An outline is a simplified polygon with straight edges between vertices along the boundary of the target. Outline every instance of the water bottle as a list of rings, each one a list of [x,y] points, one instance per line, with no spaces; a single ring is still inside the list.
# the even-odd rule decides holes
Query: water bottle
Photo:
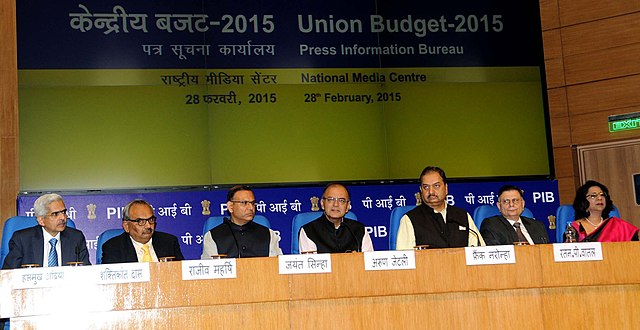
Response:
[[[563,235],[564,241],[564,243],[570,243],[577,242],[577,234],[575,230],[571,225],[572,224],[568,223],[565,230]]]

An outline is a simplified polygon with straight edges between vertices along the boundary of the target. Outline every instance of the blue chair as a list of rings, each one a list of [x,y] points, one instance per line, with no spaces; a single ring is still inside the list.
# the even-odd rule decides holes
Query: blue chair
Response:
[[[564,241],[563,236],[566,226],[575,220],[575,212],[572,205],[560,205],[556,211],[556,242],[560,243]],[[614,216],[620,218],[619,210],[614,206],[614,207],[608,216]]]
[[[109,229],[100,234],[97,241],[96,254],[96,264],[102,264],[102,245],[110,239],[123,233],[125,231],[121,228],[119,229]]]
[[[219,225],[223,223],[225,216],[212,216],[214,217],[209,217],[205,222],[203,228],[203,235],[210,230]],[[270,222],[265,216],[259,215],[255,215],[253,221],[268,228],[271,228]]]
[[[299,232],[302,226],[318,218],[322,215],[323,211],[317,211],[313,212],[308,212],[300,213],[294,216],[292,223],[291,248],[291,254],[299,254]],[[349,211],[344,217],[353,220],[357,220],[357,216],[353,212]]]
[[[393,209],[390,216],[389,235],[389,250],[395,250],[396,248],[397,235],[401,219],[404,214],[416,207],[414,204],[409,206],[405,206],[397,207]]]
[[[473,212],[473,220],[479,230],[482,223],[485,219],[490,217],[499,215],[501,214],[497,206],[485,204],[486,205],[481,205],[475,208]],[[535,219],[534,215],[529,209],[525,207],[521,215],[530,218]]]
[[[0,250],[0,268],[4,263],[4,261],[9,251],[9,242],[15,231],[27,228],[32,227],[38,224],[36,217],[19,216],[15,216],[8,219],[5,223],[3,228],[1,245]],[[72,228],[76,228],[75,223],[71,219],[67,219],[67,226]]]

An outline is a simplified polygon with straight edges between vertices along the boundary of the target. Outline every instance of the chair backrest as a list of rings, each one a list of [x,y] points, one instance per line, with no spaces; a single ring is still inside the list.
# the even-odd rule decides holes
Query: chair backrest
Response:
[[[212,216],[214,217],[209,217],[205,222],[203,226],[203,235],[210,230],[219,225],[223,223],[225,216]],[[271,228],[270,222],[265,216],[259,215],[255,215],[253,221],[268,228]]]
[[[317,211],[313,212],[308,212],[300,213],[294,216],[292,223],[291,248],[291,254],[299,254],[299,232],[302,226],[318,218],[322,215],[323,211]],[[353,212],[349,211],[344,217],[350,219],[357,220],[357,216]]]
[[[501,214],[497,206],[485,204],[486,205],[481,205],[475,208],[473,212],[473,220],[476,225],[479,230],[482,223],[485,219],[490,217],[499,215]],[[530,218],[535,219],[534,215],[533,215],[532,211],[525,207],[521,215]]]
[[[401,218],[407,212],[415,208],[415,205],[411,205],[409,206],[405,206],[397,207],[393,209],[390,216],[389,235],[389,250],[396,250],[397,235]]]
[[[97,241],[96,254],[96,264],[102,264],[102,245],[110,239],[123,233],[125,231],[121,228],[119,229],[109,229],[105,231],[100,234]]]
[[[38,224],[36,217],[19,216],[15,216],[8,219],[5,223],[3,228],[1,244],[0,249],[0,268],[3,264],[5,259],[8,254],[9,250],[9,242],[14,233],[19,230],[27,228],[32,227]],[[67,226],[75,229],[75,223],[71,219],[67,219]]]
[[[556,211],[556,242],[560,243],[564,241],[563,236],[566,226],[575,220],[575,211],[572,205],[560,205]],[[608,216],[614,216],[620,218],[619,210],[614,206],[614,207]]]

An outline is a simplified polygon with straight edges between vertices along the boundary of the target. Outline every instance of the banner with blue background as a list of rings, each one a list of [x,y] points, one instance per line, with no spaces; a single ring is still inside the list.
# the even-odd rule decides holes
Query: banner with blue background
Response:
[[[161,192],[94,194],[62,194],[68,209],[68,216],[85,235],[92,263],[95,263],[95,254],[98,236],[107,229],[121,228],[122,208],[133,199],[144,199],[152,205],[158,220],[156,230],[170,233],[178,237],[185,259],[199,259],[202,251],[203,227],[205,220],[212,216],[229,215],[226,211],[226,190],[198,190]],[[369,231],[376,250],[389,250],[389,225],[392,208],[417,204],[419,187],[417,183],[406,184],[372,185],[354,185],[348,187],[351,194],[352,211]],[[493,204],[498,200],[497,191],[504,184],[514,184],[523,189],[526,206],[538,220],[546,224],[551,242],[555,241],[555,231],[550,229],[548,216],[554,216],[559,203],[557,185],[557,181],[542,180],[538,181],[503,182],[449,183],[448,203],[465,209],[472,215],[475,208],[482,205]],[[257,205],[256,213],[265,216],[269,221],[272,227],[281,237],[280,246],[285,254],[291,253],[292,219],[296,214],[315,211],[319,204],[314,198],[322,198],[323,187],[298,187],[254,188]],[[18,215],[33,216],[33,203],[38,196],[34,195],[23,195],[18,198]]]

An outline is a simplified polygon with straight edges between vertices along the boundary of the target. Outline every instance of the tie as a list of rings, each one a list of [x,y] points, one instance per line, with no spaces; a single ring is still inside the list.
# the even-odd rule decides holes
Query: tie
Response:
[[[50,252],[48,258],[48,267],[54,267],[58,266],[58,258],[56,248],[57,240],[56,238],[52,238],[49,242],[51,246]]]
[[[145,262],[151,262],[152,260],[149,249],[149,247],[147,244],[143,244],[142,247],[143,252],[143,256],[142,261]]]
[[[515,227],[515,228],[519,243],[520,242],[528,242],[521,229],[521,223],[517,222],[512,225]]]

